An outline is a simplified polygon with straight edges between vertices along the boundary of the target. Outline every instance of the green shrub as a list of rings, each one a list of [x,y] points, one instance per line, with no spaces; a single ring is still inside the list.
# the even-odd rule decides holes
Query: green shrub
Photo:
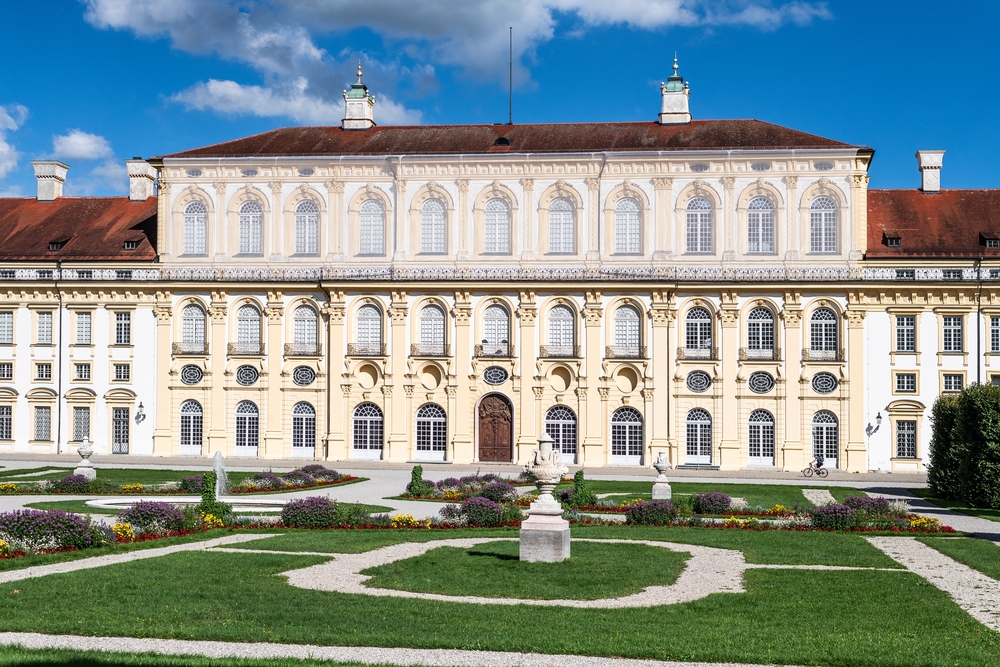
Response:
[[[961,459],[953,443],[952,434],[955,427],[958,410],[958,397],[950,395],[941,395],[935,402],[931,411],[932,433],[929,447],[928,484],[933,497],[955,500],[959,499],[961,486],[960,467]]]
[[[213,471],[209,471],[204,474],[202,479],[201,490],[202,500],[197,508],[200,513],[210,514],[220,519],[228,525],[233,522],[232,513],[232,505],[216,500],[215,493],[217,474]]]
[[[598,500],[595,494],[590,491],[584,476],[582,468],[574,474],[574,484],[573,491],[567,501],[568,505],[573,508],[596,506]]]
[[[370,523],[371,519],[370,513],[364,504],[356,503],[348,503],[336,502],[335,525],[342,525],[357,526]]]
[[[1000,387],[985,385],[972,385],[959,395],[958,408],[952,433],[952,450],[949,455],[959,460],[959,495],[961,500],[973,507],[988,508],[1000,508]]]
[[[422,478],[423,468],[419,465],[413,467],[411,474],[411,480],[406,488],[406,492],[415,496],[429,496],[434,495],[436,491],[436,487],[434,483]]]
[[[524,513],[520,507],[514,504],[501,504],[501,524],[508,524],[523,521],[525,517]]]

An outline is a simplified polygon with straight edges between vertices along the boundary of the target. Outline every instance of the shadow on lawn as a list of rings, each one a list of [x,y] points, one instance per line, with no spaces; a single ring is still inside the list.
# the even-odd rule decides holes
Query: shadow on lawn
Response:
[[[501,554],[485,551],[481,551],[473,549],[467,552],[469,556],[494,558],[493,559],[504,561],[515,561],[519,560],[519,555]]]
[[[870,487],[866,488],[866,492],[896,496],[904,496],[914,512],[921,514],[928,514],[940,519],[943,524],[949,525],[949,519],[954,518],[964,519],[975,518],[968,514],[944,508],[909,492],[903,489],[893,488]],[[1000,543],[1000,523],[992,522],[987,519],[980,519],[984,523],[993,523],[996,527],[986,531],[973,533],[975,537]]]

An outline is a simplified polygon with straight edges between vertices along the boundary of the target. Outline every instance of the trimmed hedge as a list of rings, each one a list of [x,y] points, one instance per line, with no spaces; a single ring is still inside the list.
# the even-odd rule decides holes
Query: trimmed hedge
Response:
[[[955,426],[958,412],[958,397],[951,395],[940,395],[931,410],[932,434],[929,448],[928,483],[932,496],[945,499],[958,499],[960,486],[959,459],[953,446],[951,434]]]

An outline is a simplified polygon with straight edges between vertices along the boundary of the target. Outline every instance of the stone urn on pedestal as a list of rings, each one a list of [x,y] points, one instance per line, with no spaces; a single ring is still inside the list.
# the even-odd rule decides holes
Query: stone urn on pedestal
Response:
[[[81,457],[81,461],[78,467],[74,470],[74,474],[83,476],[91,480],[96,479],[96,471],[89,459],[94,450],[88,438],[84,438],[81,444],[78,448],[77,452]]]
[[[653,485],[652,492],[652,500],[667,500],[671,499],[672,491],[665,473],[672,467],[663,450],[660,450],[657,459],[654,461],[653,466],[659,474]]]
[[[570,533],[569,522],[562,518],[562,507],[551,493],[569,469],[559,462],[559,453],[552,448],[553,439],[547,434],[543,434],[539,439],[539,448],[532,453],[532,461],[524,467],[525,473],[534,480],[539,492],[539,498],[530,505],[528,512],[529,516],[521,525],[519,540],[520,547],[519,552],[521,561],[538,562],[560,562],[570,557]]]

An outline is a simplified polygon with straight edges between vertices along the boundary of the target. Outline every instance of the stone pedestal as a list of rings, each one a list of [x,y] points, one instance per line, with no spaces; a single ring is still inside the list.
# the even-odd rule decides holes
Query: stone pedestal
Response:
[[[665,473],[669,470],[672,466],[668,460],[664,451],[660,450],[657,459],[653,462],[653,467],[657,470],[659,474],[652,487],[652,500],[669,500],[672,496],[671,488]]]
[[[529,562],[560,562],[570,557],[570,531],[569,522],[559,516],[533,514],[521,524],[519,539],[520,545],[519,560]]]
[[[93,449],[90,443],[89,439],[85,438],[77,450],[82,459],[78,467],[74,469],[74,474],[83,476],[91,480],[96,479],[96,471],[89,460],[89,456],[93,454]]]

